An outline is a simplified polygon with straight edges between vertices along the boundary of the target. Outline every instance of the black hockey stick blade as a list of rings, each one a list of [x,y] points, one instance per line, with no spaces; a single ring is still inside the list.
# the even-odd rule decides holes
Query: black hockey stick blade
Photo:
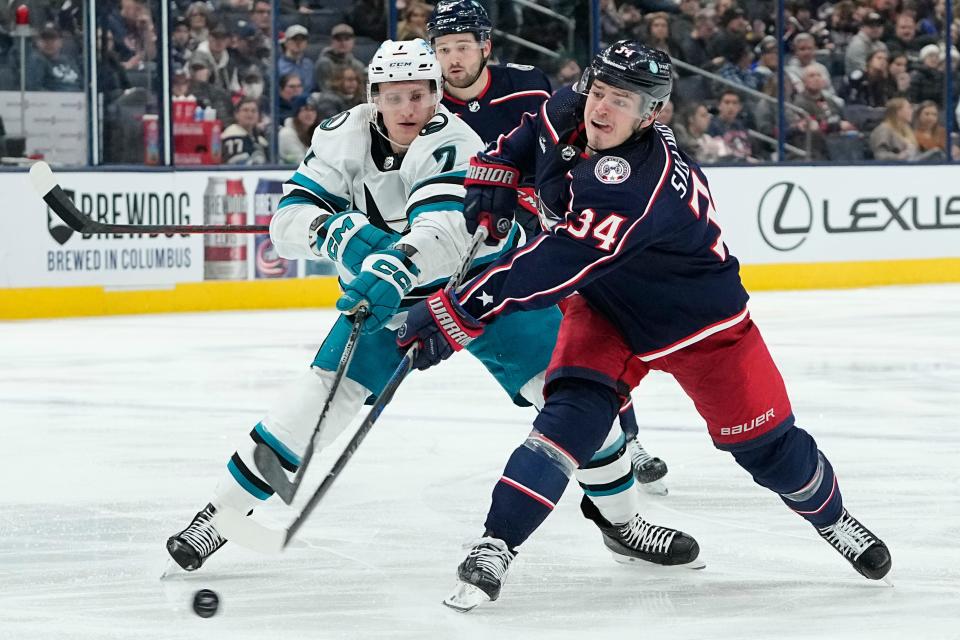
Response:
[[[42,198],[51,210],[69,226],[76,231],[87,235],[100,234],[211,234],[218,233],[269,234],[269,225],[162,225],[116,224],[98,222],[81,212],[67,194],[59,185],[48,164],[39,160],[30,169],[30,178],[35,190]]]
[[[303,480],[307,468],[315,451],[315,440],[320,431],[344,376],[352,360],[356,344],[368,313],[366,307],[362,307],[355,312],[351,332],[345,345],[326,399],[293,481],[289,480],[278,456],[270,447],[263,443],[258,443],[254,452],[254,459],[258,470],[285,504],[291,504]]]

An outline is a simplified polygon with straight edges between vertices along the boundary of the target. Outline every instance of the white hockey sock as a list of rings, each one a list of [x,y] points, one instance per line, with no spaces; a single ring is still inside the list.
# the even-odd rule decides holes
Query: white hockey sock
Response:
[[[634,481],[624,435],[618,423],[614,424],[604,442],[588,464],[576,470],[575,476],[584,492],[608,521],[614,524],[620,524],[628,521],[639,512],[639,503],[637,492],[632,489]]]
[[[240,442],[216,488],[211,502],[217,507],[228,506],[245,513],[270,496],[272,492],[255,465],[253,454],[258,442],[264,442],[273,449],[289,471],[298,466],[328,395],[335,372],[312,368],[307,373],[292,381],[282,389],[264,419]],[[321,450],[336,438],[352,421],[362,407],[370,392],[361,385],[345,377],[337,390],[337,395],[328,412],[316,444],[316,451]]]

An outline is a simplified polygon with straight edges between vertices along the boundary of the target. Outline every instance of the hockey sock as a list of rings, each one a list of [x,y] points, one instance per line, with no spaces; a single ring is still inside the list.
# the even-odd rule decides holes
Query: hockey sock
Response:
[[[637,437],[639,428],[633,406],[632,399],[628,399],[619,412],[619,420],[621,429],[627,440],[629,440]]]
[[[634,484],[634,478],[626,445],[626,438],[620,427],[615,425],[597,452],[590,461],[575,472],[576,478],[585,495],[593,502],[604,517],[611,523],[625,523],[639,511],[637,492],[630,490]]]
[[[565,489],[570,475],[582,460],[588,460],[599,447],[608,433],[620,404],[618,395],[606,386],[585,380],[566,379],[555,382],[543,408],[534,421],[534,429],[523,446],[517,448],[510,457],[500,480],[494,488],[491,507],[485,524],[488,533],[505,541],[512,550],[523,543],[551,512]]]
[[[254,451],[259,442],[267,445],[277,456],[286,471],[296,473],[302,455],[313,432],[327,396],[333,372],[313,368],[283,388],[266,416],[237,447],[227,464],[225,473],[218,484],[211,502],[217,507],[230,506],[243,514],[275,493],[259,472],[254,462]],[[318,436],[316,448],[320,450],[336,437],[351,421],[361,407],[369,392],[361,385],[347,378],[343,380]]]
[[[842,512],[842,496],[831,464],[817,448],[815,440],[802,429],[793,426],[778,438],[757,448],[732,453],[741,466],[752,474],[757,483],[778,493],[787,506],[815,526],[821,527],[836,522]]]

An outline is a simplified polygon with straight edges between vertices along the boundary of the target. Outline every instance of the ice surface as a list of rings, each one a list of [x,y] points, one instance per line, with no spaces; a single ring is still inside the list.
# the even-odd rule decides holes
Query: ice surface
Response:
[[[653,374],[635,393],[643,444],[670,465],[668,497],[642,496],[649,520],[682,528],[700,540],[705,571],[641,569],[612,562],[594,527],[579,515],[576,490],[569,490],[554,514],[522,549],[499,601],[464,616],[442,607],[467,542],[481,532],[490,492],[509,453],[527,434],[532,411],[513,407],[473,359],[460,354],[439,368],[410,376],[300,537],[300,544],[277,557],[261,556],[229,544],[198,573],[158,580],[166,562],[163,541],[204,505],[230,453],[261,416],[278,384],[306,366],[334,316],[328,311],[224,313],[15,322],[0,325],[0,406],[3,410],[0,481],[0,639],[387,638],[513,639],[606,638],[655,639],[960,638],[960,508],[958,406],[960,395],[960,286],[755,294],[750,308],[785,376],[799,424],[814,434],[836,468],[849,510],[886,541],[893,552],[892,588],[862,579],[802,521],[712,446],[692,405],[670,378]],[[220,593],[222,610],[212,619],[199,619],[189,609],[191,594],[204,586]],[[257,511],[283,523],[289,514],[279,503]]]

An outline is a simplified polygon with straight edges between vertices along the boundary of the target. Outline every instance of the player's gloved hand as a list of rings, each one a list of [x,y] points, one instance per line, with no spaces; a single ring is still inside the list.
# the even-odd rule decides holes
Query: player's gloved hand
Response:
[[[507,162],[482,153],[471,158],[464,183],[466,190],[464,201],[464,215],[468,233],[474,234],[479,225],[483,225],[489,230],[485,245],[495,245],[506,237],[511,228],[517,201],[517,189],[519,182],[519,171]]]
[[[445,291],[441,290],[431,295],[424,301],[409,309],[406,319],[397,332],[397,344],[403,351],[418,341],[421,346],[413,363],[414,368],[424,370],[436,365],[468,345],[483,332],[483,324],[473,318]]]
[[[359,275],[351,283],[344,285],[343,293],[336,303],[336,308],[346,314],[351,314],[361,306],[366,306],[369,314],[363,326],[363,333],[369,333],[379,330],[396,314],[402,298],[412,290],[416,283],[419,270],[405,253],[394,248],[369,254],[363,261]]]
[[[310,242],[315,254],[345,266],[352,274],[357,275],[361,269],[362,262],[370,253],[388,248],[399,236],[382,230],[369,223],[367,217],[361,212],[353,210],[331,215],[327,217],[321,216],[310,227]]]

